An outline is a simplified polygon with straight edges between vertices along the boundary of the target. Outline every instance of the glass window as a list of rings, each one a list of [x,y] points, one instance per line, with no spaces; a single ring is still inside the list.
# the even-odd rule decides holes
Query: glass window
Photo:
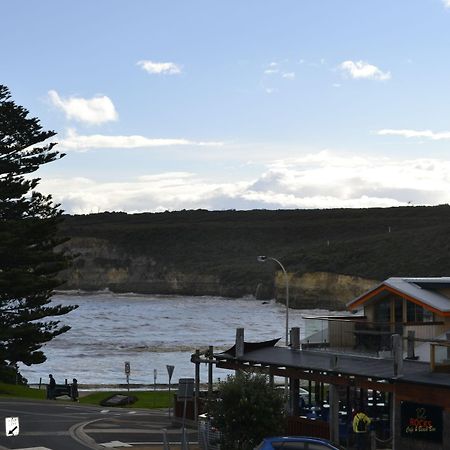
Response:
[[[407,322],[432,322],[434,318],[433,313],[419,305],[412,302],[407,302]]]
[[[411,302],[407,302],[407,322],[415,322],[416,320],[415,313],[415,309],[416,305],[415,304]]]
[[[387,300],[382,300],[375,305],[375,321],[378,322],[390,322],[390,302]]]
[[[434,314],[430,311],[424,308],[423,311],[423,321],[426,322],[433,322],[434,320]]]

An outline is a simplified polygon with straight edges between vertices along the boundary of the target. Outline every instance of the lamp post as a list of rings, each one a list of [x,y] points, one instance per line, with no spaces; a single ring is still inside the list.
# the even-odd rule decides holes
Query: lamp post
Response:
[[[264,263],[269,260],[273,261],[278,264],[281,268],[284,274],[285,279],[286,299],[286,313],[285,334],[285,344],[287,348],[289,345],[289,282],[287,273],[283,265],[280,261],[275,258],[267,256],[258,256],[257,259],[258,262]]]
[[[289,345],[289,282],[287,273],[282,263],[277,259],[272,257],[266,256],[258,256],[257,259],[258,262],[264,263],[269,260],[273,261],[278,264],[281,268],[284,274],[285,279],[286,295],[286,312],[285,335],[285,344],[287,348]],[[286,410],[290,412],[289,389],[289,384],[288,377],[285,377],[285,381],[284,392],[286,404]]]

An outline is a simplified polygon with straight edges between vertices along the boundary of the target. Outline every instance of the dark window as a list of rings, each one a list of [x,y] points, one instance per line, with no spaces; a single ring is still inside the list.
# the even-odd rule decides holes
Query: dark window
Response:
[[[381,301],[375,305],[375,321],[378,322],[390,322],[390,305],[389,301],[384,300],[386,301]]]
[[[423,307],[412,302],[407,302],[407,322],[433,322],[433,313],[428,310],[423,308]]]

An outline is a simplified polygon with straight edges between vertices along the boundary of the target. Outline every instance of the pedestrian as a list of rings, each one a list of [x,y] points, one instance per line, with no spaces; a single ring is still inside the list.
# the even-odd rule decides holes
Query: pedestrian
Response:
[[[78,395],[79,397],[78,388],[77,379],[75,378],[74,377],[72,382],[71,389],[71,397],[73,401],[78,401]]]
[[[50,399],[55,399],[56,397],[56,382],[52,374],[49,374],[49,383],[47,387],[47,398]]]
[[[369,427],[371,420],[365,413],[365,412],[361,410],[354,415],[353,422],[353,431],[355,435],[356,441],[357,450],[364,450],[368,449],[368,433]]]

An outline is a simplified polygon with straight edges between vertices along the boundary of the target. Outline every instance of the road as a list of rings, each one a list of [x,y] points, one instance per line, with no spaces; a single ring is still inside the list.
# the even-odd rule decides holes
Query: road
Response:
[[[179,443],[181,439],[181,430],[179,425],[172,425],[165,410],[119,409],[80,405],[62,401],[35,401],[11,399],[0,399],[0,450],[20,449],[45,450],[102,450],[109,448],[161,449],[163,440],[163,429],[167,429],[167,435],[173,449],[180,448],[175,443]],[[19,434],[15,436],[6,436],[5,417],[19,417]],[[189,442],[197,441],[197,432],[191,429],[188,433]]]

